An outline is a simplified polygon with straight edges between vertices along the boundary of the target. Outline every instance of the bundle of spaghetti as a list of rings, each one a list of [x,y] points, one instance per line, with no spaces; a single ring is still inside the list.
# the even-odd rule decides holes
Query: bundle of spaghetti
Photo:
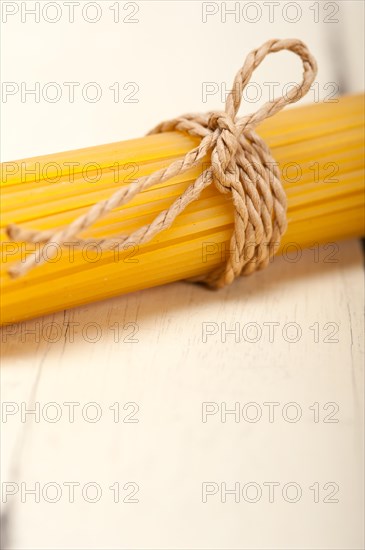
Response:
[[[13,263],[21,261],[40,244],[10,242],[5,231],[6,225],[14,223],[37,230],[48,230],[65,226],[95,203],[110,196],[112,192],[139,177],[149,174],[183,156],[199,143],[198,139],[178,132],[168,132],[132,140],[2,164],[1,268],[0,279],[2,295],[1,308],[1,324],[9,324],[121,294],[209,273],[224,261],[233,229],[233,211],[230,197],[221,195],[213,185],[204,190],[200,198],[188,206],[170,228],[157,235],[149,242],[138,247],[103,251],[91,243],[80,249],[66,245],[58,250],[55,257],[15,280],[7,272]],[[288,228],[281,242],[279,253],[340,239],[363,236],[364,232],[364,96],[359,95],[340,98],[333,102],[314,104],[287,110],[265,121],[257,130],[268,144],[279,167],[288,201]],[[128,204],[111,212],[81,235],[92,239],[119,234],[128,234],[152,220],[172,203],[197,177],[210,161],[206,160],[188,172],[140,193]]]

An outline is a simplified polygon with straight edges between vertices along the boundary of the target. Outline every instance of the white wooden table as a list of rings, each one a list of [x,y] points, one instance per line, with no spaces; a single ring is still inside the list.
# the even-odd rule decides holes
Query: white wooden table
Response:
[[[3,330],[3,359],[1,371],[2,409],[2,456],[3,540],[3,549],[260,549],[264,548],[363,549],[363,363],[363,254],[359,241],[340,243],[332,264],[327,262],[328,249],[306,250],[297,263],[280,257],[265,271],[216,293],[183,282],[145,291],[31,321],[17,328]]]
[[[216,293],[184,283],[149,290],[32,321],[2,333],[1,398],[2,549],[7,550],[82,550],[283,549],[344,550],[363,548],[363,252],[358,241],[342,243],[335,255],[336,263],[328,262],[331,249],[309,250],[295,263],[279,257],[267,270]],[[160,121],[185,113],[221,109],[235,73],[249,51],[272,37],[297,37],[306,42],[317,58],[320,69],[315,86],[302,102],[325,100],[334,88],[342,93],[363,91],[363,3],[355,0],[331,2],[252,2],[152,1],[120,2],[100,0],[84,14],[85,0],[76,7],[74,21],[70,23],[68,3],[57,0],[38,19],[23,12],[32,2],[6,2],[11,12],[2,26],[2,78],[16,86],[2,105],[2,161],[139,137]],[[279,94],[287,84],[300,78],[299,61],[289,54],[270,57],[254,74],[254,87],[243,102],[241,114],[257,111],[274,85]],[[94,81],[102,92],[101,101],[89,102],[81,92]],[[47,101],[42,94],[53,81],[61,91],[60,101]],[[38,102],[30,92],[23,101],[22,90],[37,88],[43,91]],[[69,99],[69,83],[76,82],[74,102]],[[57,16],[57,2],[62,17],[54,24],[46,20]],[[258,86],[262,93],[254,102],[252,96]],[[277,5],[272,19],[270,4]],[[240,13],[226,15],[231,7]],[[203,96],[207,87],[215,92]]]

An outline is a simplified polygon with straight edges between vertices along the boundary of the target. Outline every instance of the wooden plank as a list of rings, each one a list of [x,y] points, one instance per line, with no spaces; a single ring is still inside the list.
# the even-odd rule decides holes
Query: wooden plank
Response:
[[[276,258],[271,268],[215,293],[190,284],[180,283],[131,294],[23,324],[15,335],[3,328],[2,400],[10,414],[2,415],[2,481],[16,484],[19,490],[3,507],[5,518],[4,548],[111,548],[295,548],[299,538],[304,548],[362,548],[362,534],[363,332],[363,253],[357,240],[303,252],[297,262],[288,257]],[[122,500],[135,489],[132,484],[123,489],[127,482],[138,484],[137,503],[113,502],[113,492],[108,488],[118,481]],[[100,500],[93,504],[84,500],[81,489],[92,481],[103,491]],[[230,493],[223,504],[221,482],[231,489],[239,482],[240,502]],[[40,483],[40,504],[23,491]],[[30,415],[20,416],[23,408],[40,407],[39,423]],[[46,502],[56,494],[54,486],[43,489],[49,482],[57,483],[62,493],[58,503]],[[222,423],[222,410],[235,408],[239,402],[239,421],[230,413]],[[70,503],[67,482],[76,482],[74,503]],[[270,504],[268,482],[279,482]],[[339,486],[336,503],[322,502]],[[70,402],[77,403],[74,422],[69,421]],[[255,496],[255,488],[263,493],[256,505],[247,501]],[[288,502],[299,487],[302,493],[297,503]],[[202,501],[202,491],[215,490],[219,491]],[[115,403],[119,403],[119,422],[114,422]],[[274,335],[271,339],[268,323],[276,323]],[[262,417],[253,423],[246,420],[260,413]],[[100,421],[89,421],[99,409]],[[55,413],[62,414],[58,422],[50,422]],[[223,335],[225,327],[240,332]],[[203,423],[202,411],[212,412]],[[289,421],[300,413],[297,423]],[[270,423],[270,406],[275,418]],[[92,486],[86,494],[93,498]],[[314,502],[317,487],[319,503]]]

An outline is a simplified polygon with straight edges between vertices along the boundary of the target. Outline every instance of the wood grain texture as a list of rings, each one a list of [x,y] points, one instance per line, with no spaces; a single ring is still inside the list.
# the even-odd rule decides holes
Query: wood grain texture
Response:
[[[33,321],[15,327],[3,327],[1,385],[3,406],[2,423],[2,482],[18,483],[19,491],[3,505],[3,549],[58,549],[284,548],[312,548],[362,548],[363,476],[362,472],[363,432],[363,253],[357,240],[303,252],[299,261],[277,257],[270,269],[215,293],[193,285],[179,283],[131,294]],[[226,503],[221,502],[221,490],[202,503],[203,482],[226,483],[228,488],[253,482],[262,490],[262,498],[255,504],[228,494]],[[122,501],[134,486],[122,487],[128,482],[138,483],[137,503],[114,502],[110,485],[120,482]],[[82,499],[81,490],[89,482],[96,482],[102,491],[101,499],[93,504]],[[303,492],[298,502],[289,504],[281,495],[284,484],[295,482]],[[48,482],[57,482],[63,491],[59,502],[49,503],[41,493]],[[21,503],[21,481],[29,488],[40,482],[40,503],[28,495]],[[29,415],[21,422],[22,401],[29,409],[39,402],[40,422]],[[231,413],[221,422],[222,402],[231,410],[238,401],[241,412],[239,422]],[[332,491],[326,483],[338,484],[337,503],[322,502]],[[202,422],[202,402],[220,410]],[[65,482],[76,482],[75,502],[70,503]],[[96,423],[84,419],[95,415],[91,402],[97,403],[103,417]],[[269,503],[267,482],[277,482],[273,502]],[[66,402],[76,402],[74,422],[70,422]],[[276,402],[274,421],[270,423],[267,402]],[[318,481],[320,503],[314,503],[314,490],[308,488]],[[227,329],[239,328],[239,335],[227,334],[224,342],[224,322]],[[114,423],[115,403],[120,403],[120,421]],[[258,409],[263,415],[257,422],[248,422],[246,414],[254,418]],[[319,422],[315,422],[313,404],[319,403]],[[270,339],[268,323],[276,323],[274,337]],[[296,422],[288,421],[299,409],[302,417]],[[60,421],[49,421],[61,409]],[[217,332],[204,338],[204,328]],[[295,329],[302,333],[296,343],[295,338]],[[256,495],[252,485],[248,497]],[[50,488],[49,499],[56,493]]]

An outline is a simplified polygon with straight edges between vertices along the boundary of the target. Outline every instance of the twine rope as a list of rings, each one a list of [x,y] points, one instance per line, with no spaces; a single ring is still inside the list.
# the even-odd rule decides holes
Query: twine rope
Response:
[[[198,199],[204,189],[213,183],[221,193],[231,195],[234,211],[234,230],[230,241],[229,254],[225,264],[201,279],[211,287],[218,288],[230,283],[239,275],[247,275],[266,266],[277,250],[281,238],[287,227],[286,213],[287,203],[278,168],[267,146],[254,130],[259,123],[277,113],[287,105],[296,102],[308,92],[317,74],[316,61],[304,43],[296,39],[272,39],[249,53],[242,67],[235,76],[233,86],[227,98],[224,111],[201,114],[188,114],[159,124],[149,134],[173,131],[181,131],[201,138],[200,144],[185,155],[168,166],[133,182],[129,186],[119,189],[110,197],[95,204],[85,213],[60,230],[39,231],[26,229],[14,224],[7,227],[9,239],[26,242],[63,245],[67,243],[79,247],[91,242],[98,245],[103,249],[112,249],[122,245],[141,245],[151,240],[154,236],[170,227],[176,218],[189,204]],[[210,153],[211,163],[192,184],[165,210],[158,214],[153,221],[130,234],[98,239],[82,239],[76,236],[115,208],[125,205],[139,193],[155,185],[166,181],[198,165]],[[237,118],[244,90],[250,80],[254,70],[260,65],[267,55],[286,49],[298,55],[303,62],[303,78],[300,85],[292,87],[286,95],[265,103],[257,112]],[[10,267],[9,272],[12,277],[22,276],[34,267],[43,263],[42,250],[38,248],[23,261]]]

